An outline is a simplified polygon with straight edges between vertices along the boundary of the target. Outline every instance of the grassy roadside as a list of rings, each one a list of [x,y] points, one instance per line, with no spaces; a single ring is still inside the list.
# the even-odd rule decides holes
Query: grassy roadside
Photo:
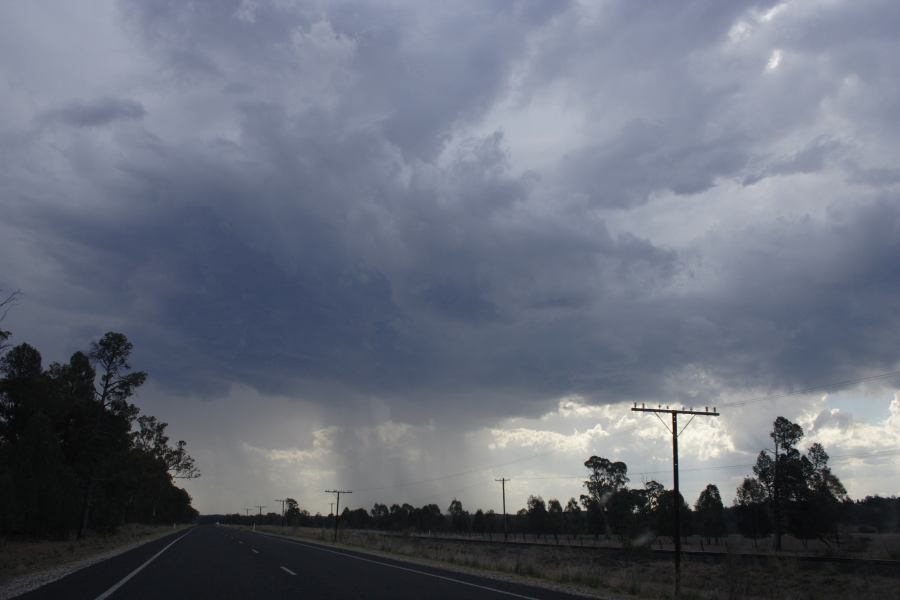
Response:
[[[182,525],[175,529],[171,526],[129,524],[120,528],[116,533],[108,535],[92,534],[81,540],[27,540],[11,538],[0,538],[0,586],[20,577],[35,574],[50,569],[77,563],[112,552],[150,541],[186,527]]]
[[[597,598],[672,598],[674,572],[670,562],[657,560],[639,552],[625,559],[562,547],[526,547],[456,543],[400,536],[381,536],[367,531],[342,531],[338,546],[474,574],[536,585]],[[850,573],[837,570],[828,565],[811,568],[789,561],[760,561],[751,565],[736,558],[718,563],[685,561],[682,571],[682,598],[701,600],[748,600],[765,599],[788,600],[888,598],[896,594],[897,579],[867,572]],[[332,532],[318,529],[269,527],[263,526],[257,530],[331,545]]]

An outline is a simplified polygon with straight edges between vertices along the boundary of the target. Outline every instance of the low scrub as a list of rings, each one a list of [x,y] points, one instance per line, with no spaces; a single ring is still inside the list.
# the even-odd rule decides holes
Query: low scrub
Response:
[[[385,536],[370,532],[347,530],[340,532],[340,545],[356,549],[380,552],[399,557],[439,564],[446,567],[480,571],[487,575],[521,577],[535,584],[550,584],[589,595],[608,597],[612,594],[620,597],[661,598],[671,597],[674,585],[674,567],[670,561],[654,558],[647,552],[635,551],[614,556],[606,552],[563,547],[492,544],[479,544],[404,536]],[[835,569],[829,565],[803,566],[794,561],[772,559],[749,563],[732,554],[725,560],[717,562],[696,561],[686,558],[682,570],[682,597],[710,600],[801,599],[888,598],[896,594],[897,579],[866,572],[855,573]],[[325,529],[264,527],[259,530],[331,544],[333,532]]]

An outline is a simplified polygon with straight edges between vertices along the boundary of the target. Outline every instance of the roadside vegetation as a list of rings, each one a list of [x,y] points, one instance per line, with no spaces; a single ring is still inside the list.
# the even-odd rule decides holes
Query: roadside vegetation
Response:
[[[17,578],[56,569],[68,570],[67,566],[87,561],[92,562],[106,556],[124,551],[132,547],[172,533],[173,525],[152,525],[128,524],[118,528],[117,532],[103,534],[91,533],[78,540],[38,540],[18,538],[0,538],[0,586]],[[181,525],[176,528],[183,528],[187,525]]]
[[[341,532],[338,546],[456,570],[551,587],[598,597],[668,598],[672,595],[674,572],[670,556],[654,557],[649,551],[631,548],[618,553],[591,549],[495,543],[476,544],[408,535],[393,535],[370,531],[346,530]],[[682,567],[682,598],[744,600],[768,599],[779,600],[843,599],[848,597],[871,598],[889,598],[895,596],[898,579],[881,571],[875,572],[866,566],[806,565],[789,558],[769,556],[754,560],[743,560],[736,554],[731,554],[722,560],[710,561],[687,557]],[[332,531],[324,529],[262,525],[255,530],[332,545]],[[892,536],[883,543],[900,550],[900,536]]]
[[[128,523],[167,524],[190,522],[198,515],[187,492],[174,484],[177,479],[200,476],[183,440],[171,445],[165,433],[168,424],[143,413],[129,400],[147,378],[144,372],[132,370],[129,361],[133,346],[122,333],[108,332],[84,351],[75,352],[66,363],[53,363],[45,367],[39,350],[25,342],[11,347],[9,331],[0,331],[0,537],[4,546],[9,547],[12,538],[22,541],[31,540],[85,538],[90,532],[111,533]]]

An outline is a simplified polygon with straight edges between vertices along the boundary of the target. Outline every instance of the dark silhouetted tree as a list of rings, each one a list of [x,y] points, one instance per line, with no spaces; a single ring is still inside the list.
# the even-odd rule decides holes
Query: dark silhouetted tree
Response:
[[[614,462],[602,457],[592,456],[583,464],[590,471],[589,479],[583,483],[589,493],[586,500],[582,496],[582,501],[589,513],[593,512],[599,515],[605,533],[608,539],[611,533],[608,508],[614,494],[624,489],[629,480],[627,476],[627,465],[623,462]]]
[[[724,506],[717,486],[709,483],[700,494],[695,505],[696,523],[700,534],[707,538],[707,543],[714,537],[718,544],[718,538],[726,534],[726,527]]]
[[[526,504],[527,516],[528,530],[533,533],[540,535],[545,533],[548,515],[546,505],[543,499],[539,496],[529,496]]]

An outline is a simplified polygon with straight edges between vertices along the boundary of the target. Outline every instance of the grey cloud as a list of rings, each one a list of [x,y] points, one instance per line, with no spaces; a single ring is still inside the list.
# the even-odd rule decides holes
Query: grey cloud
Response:
[[[101,127],[122,120],[137,120],[142,118],[146,115],[146,111],[141,103],[132,99],[100,98],[91,101],[77,102],[72,102],[41,114],[39,120],[59,123],[76,127]]]
[[[719,177],[726,177],[738,172],[748,161],[747,139],[740,136],[732,136],[711,140],[684,139],[681,129],[658,123],[653,124],[643,121],[635,121],[626,125],[612,138],[592,147],[582,150],[568,158],[566,170],[571,176],[575,186],[589,196],[593,203],[612,208],[627,208],[645,202],[653,191],[668,190],[680,195],[696,194],[711,188]]]
[[[758,171],[743,178],[742,183],[746,185],[752,185],[768,177],[782,175],[804,174],[817,172],[823,169],[829,159],[833,160],[839,159],[844,152],[844,144],[836,140],[821,138],[789,156],[775,159]]]
[[[809,74],[796,101],[756,130],[765,101],[783,96],[786,83],[722,72],[717,58],[730,25],[748,10],[729,3],[661,4],[659,10],[614,2],[583,30],[576,23],[581,8],[553,4],[484,4],[436,18],[425,11],[339,5],[326,10],[263,2],[250,20],[236,17],[237,4],[123,3],[133,31],[153,68],[148,92],[170,96],[177,124],[213,114],[207,127],[187,133],[145,122],[110,141],[111,148],[85,142],[92,131],[62,132],[63,157],[30,139],[28,160],[44,157],[60,178],[20,178],[24,163],[0,176],[16,196],[18,233],[40,249],[40,258],[59,283],[49,284],[45,303],[57,313],[116,315],[115,324],[133,336],[141,359],[163,387],[214,397],[236,382],[265,392],[319,397],[335,419],[346,406],[385,398],[391,410],[417,421],[540,413],[550,397],[583,393],[593,403],[660,398],[713,398],[736,389],[811,384],[896,365],[898,215],[890,196],[840,205],[806,218],[773,214],[748,225],[730,216],[720,182],[831,169],[854,159],[860,173],[876,174],[838,132],[825,137],[800,113],[832,88]],[[566,82],[570,102],[589,117],[603,118],[604,103],[620,110],[597,127],[588,125],[560,163],[549,156],[539,171],[522,173],[513,142],[478,121],[517,85],[524,104],[551,82]],[[667,242],[613,224],[616,215],[640,210],[678,210],[701,194],[715,196],[698,210],[715,211],[717,222],[687,241]],[[338,45],[333,75],[309,69],[292,44],[295,34]],[[143,105],[109,104],[105,110],[67,112],[72,125],[140,118]],[[53,284],[79,290],[78,300],[49,292]],[[648,204],[658,192],[673,192],[666,206]],[[179,76],[157,78],[157,65]]]

